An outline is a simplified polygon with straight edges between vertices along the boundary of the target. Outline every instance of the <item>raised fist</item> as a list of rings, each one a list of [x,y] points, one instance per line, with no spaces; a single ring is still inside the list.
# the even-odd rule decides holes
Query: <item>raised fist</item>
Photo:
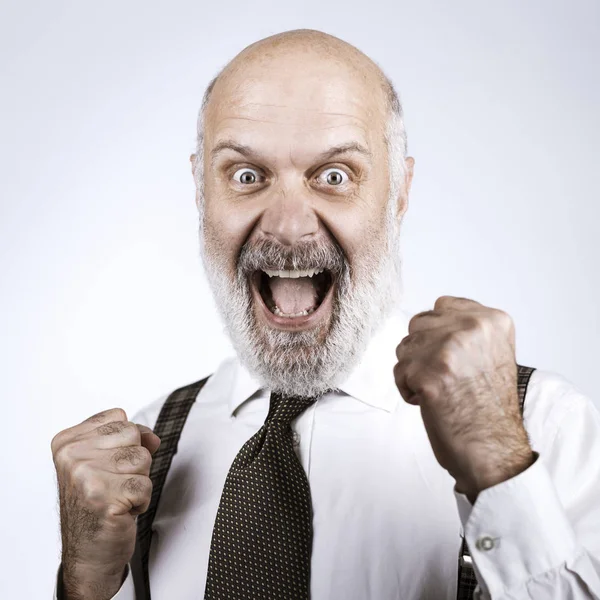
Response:
[[[74,426],[59,432],[53,439],[51,445],[59,489],[62,549],[63,591],[68,600],[83,598],[98,600],[111,598],[121,586],[126,566],[134,553],[136,534],[136,516],[146,511],[150,502],[152,485],[149,474],[153,454],[160,444],[160,439],[148,427],[129,422],[124,409],[114,408],[97,414]]]

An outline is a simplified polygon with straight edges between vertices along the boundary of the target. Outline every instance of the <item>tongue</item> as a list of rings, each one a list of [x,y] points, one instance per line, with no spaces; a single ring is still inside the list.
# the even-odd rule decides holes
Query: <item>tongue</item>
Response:
[[[317,303],[317,293],[311,278],[307,277],[293,278],[288,278],[272,277],[269,281],[273,300],[278,308],[285,314],[292,314],[301,312],[315,307]]]

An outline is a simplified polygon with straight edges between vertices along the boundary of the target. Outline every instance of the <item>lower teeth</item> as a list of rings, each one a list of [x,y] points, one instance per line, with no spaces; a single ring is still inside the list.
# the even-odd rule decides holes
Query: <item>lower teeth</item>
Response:
[[[302,316],[306,316],[310,314],[317,309],[313,308],[296,313],[289,314],[283,313],[276,305],[271,311],[277,316],[288,318],[292,318]]]

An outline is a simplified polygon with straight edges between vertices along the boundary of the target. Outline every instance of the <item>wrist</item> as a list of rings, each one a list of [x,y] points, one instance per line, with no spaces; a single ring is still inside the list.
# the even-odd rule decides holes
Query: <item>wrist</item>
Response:
[[[61,568],[63,595],[63,600],[109,600],[119,591],[128,573],[128,565],[99,568],[95,566],[63,562]]]
[[[531,466],[535,461],[537,457],[536,453],[532,449],[530,452],[510,464],[499,465],[495,468],[488,468],[467,477],[455,477],[455,488],[458,493],[465,494],[473,505],[477,497],[480,492],[488,488],[508,480],[516,476]]]

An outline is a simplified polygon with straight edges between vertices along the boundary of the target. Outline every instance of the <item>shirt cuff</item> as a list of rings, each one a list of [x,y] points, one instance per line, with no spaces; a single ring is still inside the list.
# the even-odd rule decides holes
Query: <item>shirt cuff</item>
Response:
[[[522,585],[526,580],[557,567],[575,554],[577,550],[576,536],[545,465],[535,451],[535,462],[526,469],[512,478],[481,491],[473,506],[464,493],[454,491],[465,538],[472,558],[479,584],[488,597],[500,597],[504,591]]]
[[[136,600],[133,579],[130,566],[127,564],[127,575],[119,590],[110,600]],[[55,583],[54,600],[64,600],[64,597],[62,585],[62,562],[59,566]]]

